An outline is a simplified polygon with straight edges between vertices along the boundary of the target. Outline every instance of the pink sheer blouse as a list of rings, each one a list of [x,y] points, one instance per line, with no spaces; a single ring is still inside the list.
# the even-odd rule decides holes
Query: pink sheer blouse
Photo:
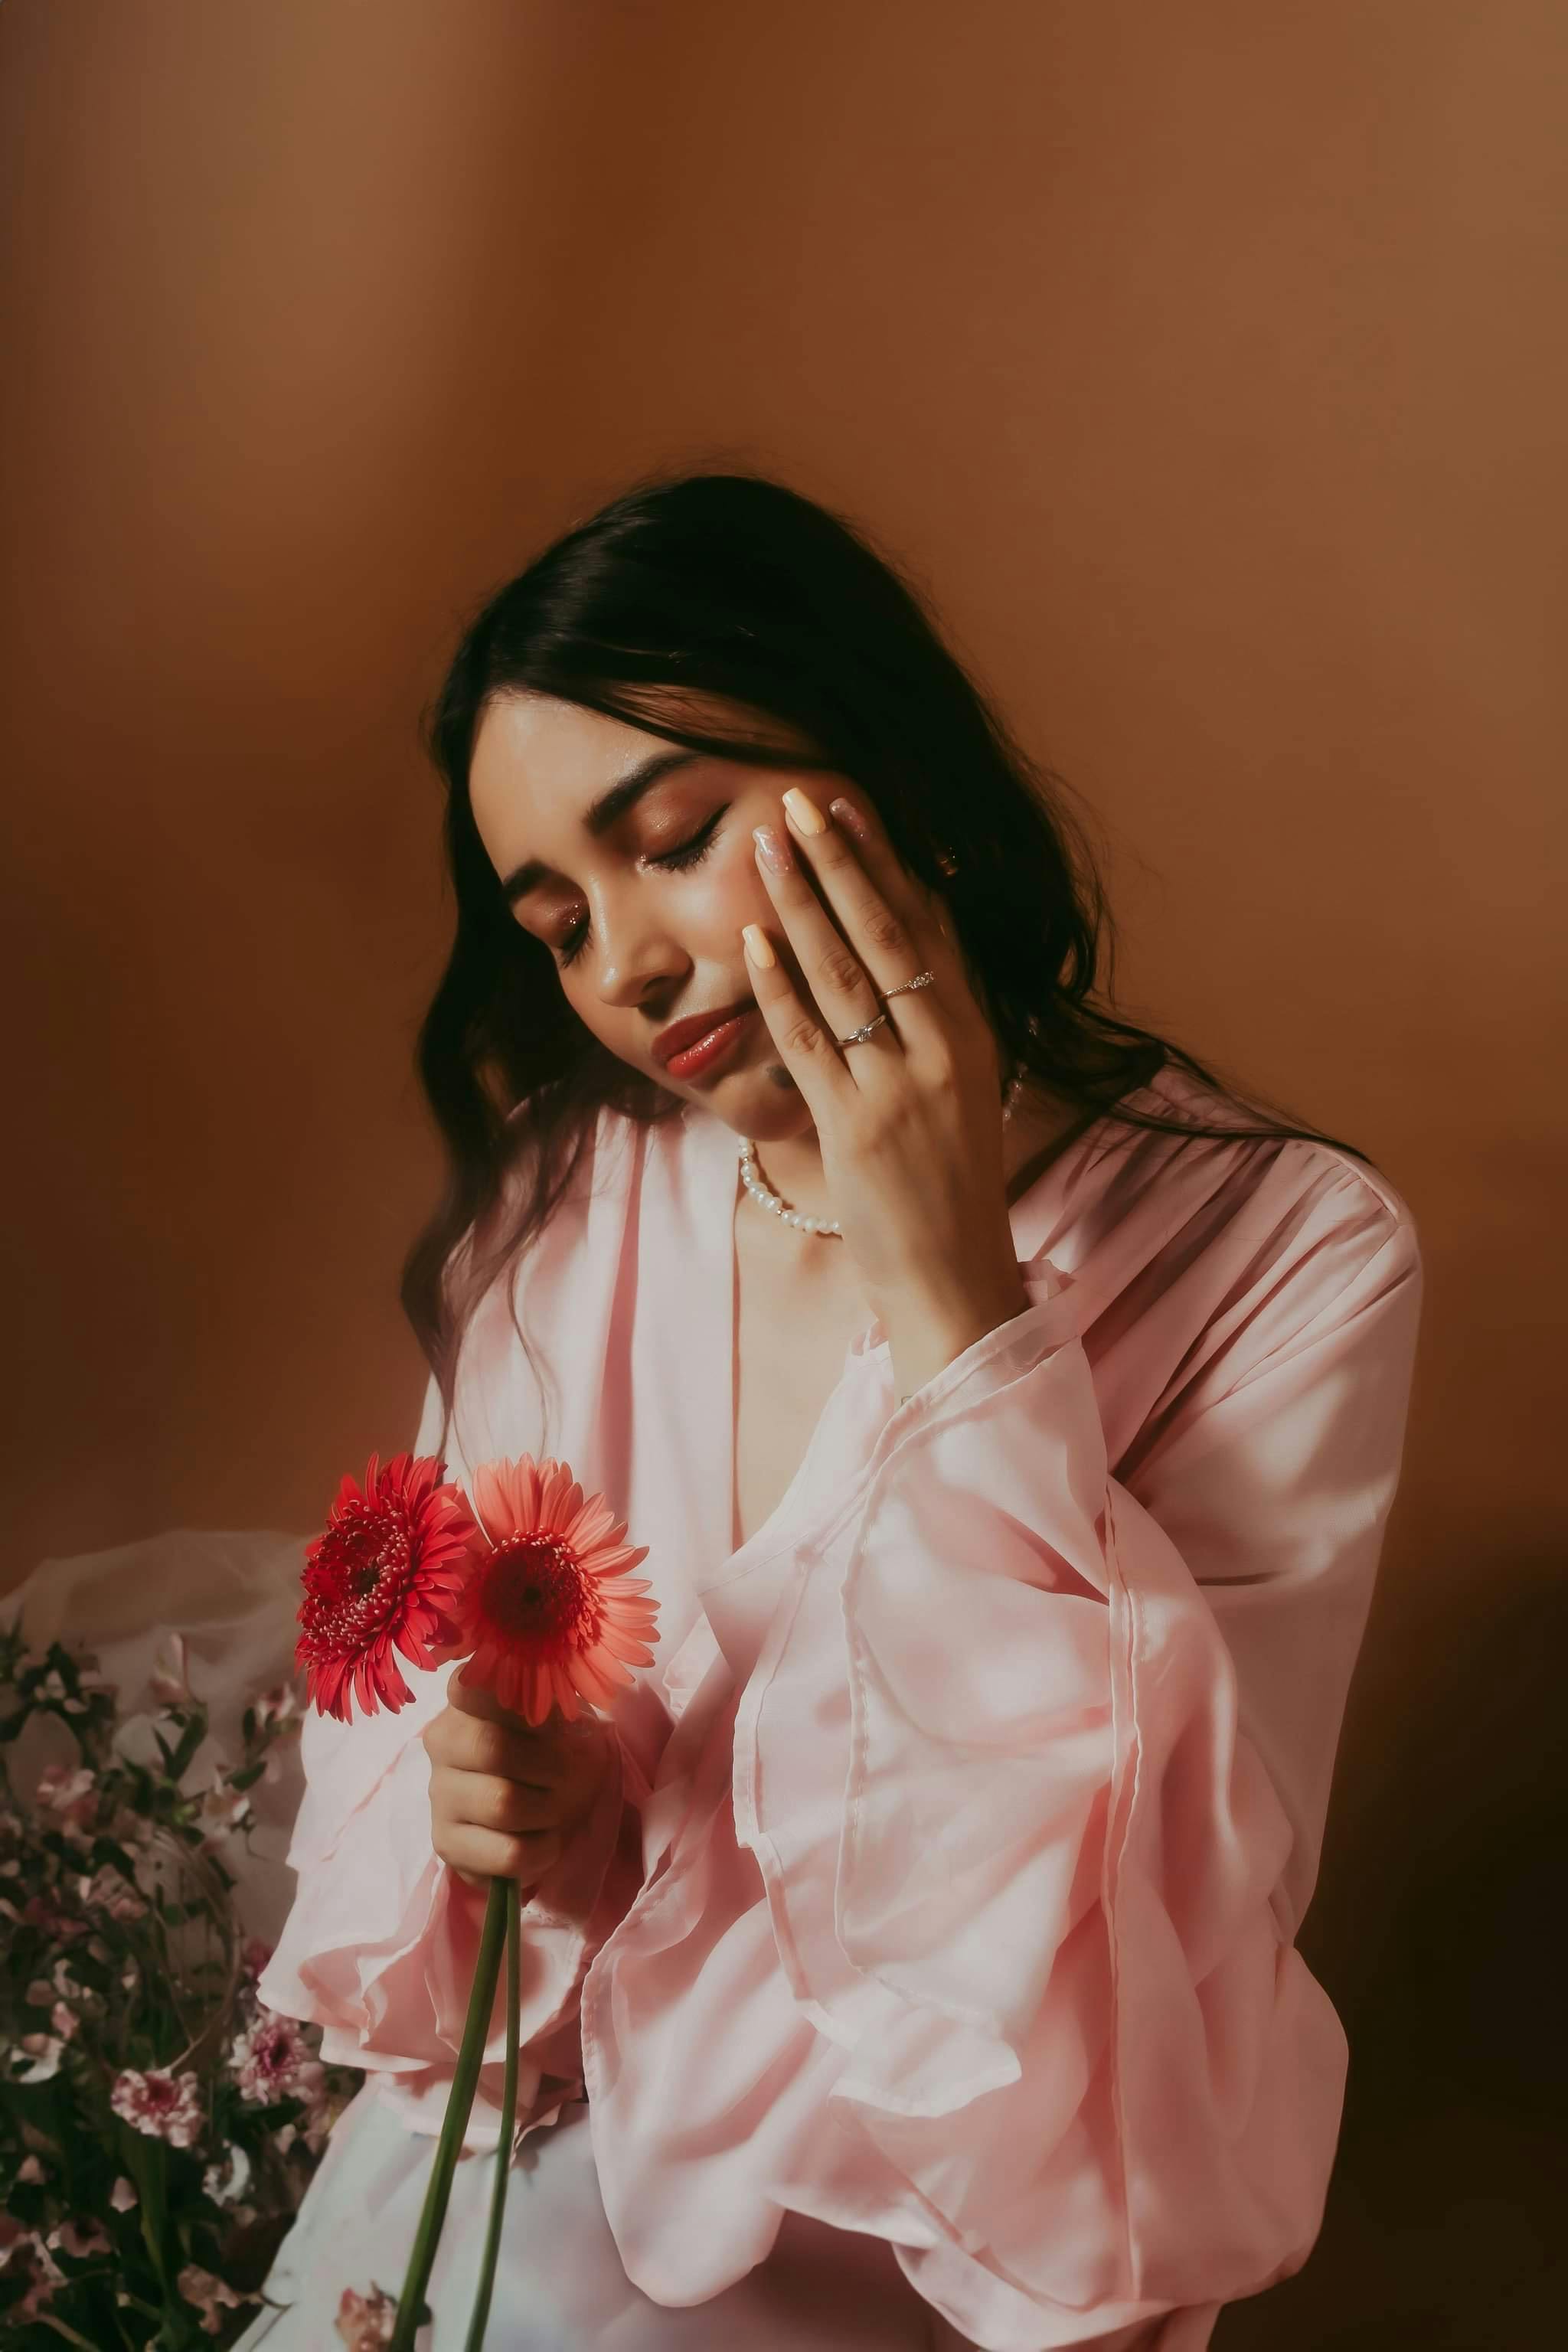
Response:
[[[1402,1454],[1423,1277],[1411,1213],[1385,1181],[1335,1150],[1299,1140],[1188,1141],[1100,1121],[1057,1157],[1010,1212],[1029,1302],[899,1405],[880,1325],[858,1334],[795,1477],[764,1528],[733,1549],[735,1136],[695,1107],[659,1129],[602,1114],[591,1161],[514,1276],[484,1301],[463,1341],[448,1475],[496,1455],[553,1453],[626,1517],[662,1612],[655,1661],[617,1707],[615,1760],[595,1808],[523,1911],[523,2113],[537,2130],[586,2092],[603,2203],[629,2278],[657,2303],[700,2303],[765,2257],[788,2210],[887,2239],[917,2292],[966,2337],[996,2352],[1074,2347],[1257,2291],[1300,2267],[1318,2235],[1341,2118],[1348,2052],[1340,2019],[1293,1942],[1316,1877],[1336,1744]],[[326,2053],[371,2071],[390,2115],[418,2132],[437,2129],[461,2029],[482,1904],[432,1853],[422,1727],[444,1704],[446,1673],[419,1676],[413,1706],[351,1726],[309,1717],[294,1906],[260,1990],[274,2008],[322,2024]],[[1167,1071],[1129,1102],[1213,1118],[1208,1090]],[[469,2144],[494,2146],[502,2036],[499,2007]],[[550,1411],[510,1318],[513,1303],[551,1382]],[[441,1417],[433,1381],[414,1449],[436,1451]]]

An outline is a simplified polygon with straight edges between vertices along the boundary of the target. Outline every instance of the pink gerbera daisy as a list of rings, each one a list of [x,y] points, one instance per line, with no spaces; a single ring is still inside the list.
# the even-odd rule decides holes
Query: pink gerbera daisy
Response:
[[[626,1574],[647,1557],[647,1548],[625,1544],[626,1528],[601,1495],[585,1496],[565,1464],[523,1456],[479,1465],[473,1475],[473,1502],[480,1524],[470,1550],[468,1574],[452,1604],[457,1644],[473,1653],[460,1671],[465,1683],[490,1688],[502,1705],[537,1727],[555,1706],[567,1721],[577,1720],[584,1704],[605,1706],[634,1680],[628,1666],[651,1664],[657,1616],[647,1580]]]
[[[307,1547],[295,1664],[307,1672],[309,1695],[320,1712],[348,1721],[352,1696],[357,1696],[362,1712],[397,1711],[414,1697],[394,1656],[395,1649],[423,1668],[451,1642],[450,1605],[465,1574],[465,1560],[477,1529],[459,1486],[440,1483],[447,1466],[438,1459],[403,1453],[378,1472],[378,1455],[371,1454],[363,1489],[351,1474],[344,1475],[325,1531]]]

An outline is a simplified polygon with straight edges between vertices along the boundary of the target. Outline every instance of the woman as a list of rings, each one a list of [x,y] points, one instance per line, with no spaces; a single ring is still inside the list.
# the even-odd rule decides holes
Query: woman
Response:
[[[436,1671],[401,1715],[309,1725],[296,1903],[261,1993],[366,2073],[268,2285],[276,2303],[244,2340],[281,2352],[329,2341],[341,2291],[399,2285],[460,2032],[487,1874],[524,1887],[522,2125],[489,2342],[535,2352],[714,2347],[1202,2347],[1221,2305],[1298,2269],[1320,2229],[1347,2061],[1340,2021],[1293,1947],[1316,1873],[1335,1746],[1402,1450],[1422,1275],[1409,1212],[1363,1155],[1235,1094],[1190,1056],[1093,1003],[1104,911],[1084,845],[891,567],[839,519],[766,479],[701,475],[643,483],[540,556],[466,630],[434,715],[457,938],[420,1040],[421,1076],[450,1159],[447,1199],[406,1265],[404,1302],[434,1368],[416,1445],[465,1483],[480,1460],[554,1454],[627,1520],[661,1613],[655,1661],[588,1727],[535,1732]],[[489,2182],[460,2165],[432,2289],[436,2352],[462,2342]],[[497,2026],[468,2145],[494,2147],[501,2035]]]

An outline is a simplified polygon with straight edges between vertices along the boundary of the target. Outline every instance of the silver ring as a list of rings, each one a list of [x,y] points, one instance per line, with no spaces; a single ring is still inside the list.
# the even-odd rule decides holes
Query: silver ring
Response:
[[[918,973],[911,979],[883,992],[886,999],[898,994],[927,986],[934,982],[935,973],[928,969]]]
[[[884,1011],[878,1013],[873,1020],[857,1031],[838,1039],[840,1046],[847,1046],[863,1041],[872,1035],[877,1029],[888,1022],[889,1017]]]

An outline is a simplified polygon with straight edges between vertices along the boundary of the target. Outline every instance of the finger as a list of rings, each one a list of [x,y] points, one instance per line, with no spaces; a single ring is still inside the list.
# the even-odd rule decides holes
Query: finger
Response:
[[[871,965],[879,988],[885,989],[929,964],[939,971],[942,942],[951,949],[955,934],[950,909],[939,892],[921,882],[900,858],[874,807],[866,797],[840,792],[829,803],[828,812],[851,845],[851,854],[874,898],[866,902],[869,908],[879,898],[903,929],[915,961],[892,979],[884,978],[879,966]],[[876,928],[874,916],[861,915],[859,919]]]
[[[452,1824],[512,1834],[532,1833],[561,1828],[568,1816],[557,1790],[530,1786],[495,1776],[448,1769],[441,1789],[442,1809]]]
[[[742,926],[741,938],[755,998],[775,1048],[791,1073],[819,1131],[833,1116],[837,1106],[858,1091],[834,1039],[829,1036],[818,1008],[810,1006],[782,960],[776,943],[758,923]]]
[[[464,1826],[454,1827],[443,1841],[442,1859],[463,1877],[480,1884],[494,1878],[516,1879],[522,1887],[536,1884],[559,1861],[564,1841],[558,1831],[532,1836],[520,1836]]]
[[[432,1762],[446,1769],[479,1773],[546,1787],[566,1769],[564,1756],[537,1737],[515,1730],[505,1723],[475,1717],[448,1708],[427,1724],[421,1738]]]
[[[787,824],[775,823],[754,828],[758,866],[796,964],[810,993],[811,1011],[834,1043],[873,1020],[879,1009],[872,970],[860,950],[863,943],[844,929],[816,884],[825,885],[847,850],[843,835],[824,818],[822,831],[813,836],[794,829],[797,812],[808,818],[821,812],[795,787],[783,805],[789,812]]]

